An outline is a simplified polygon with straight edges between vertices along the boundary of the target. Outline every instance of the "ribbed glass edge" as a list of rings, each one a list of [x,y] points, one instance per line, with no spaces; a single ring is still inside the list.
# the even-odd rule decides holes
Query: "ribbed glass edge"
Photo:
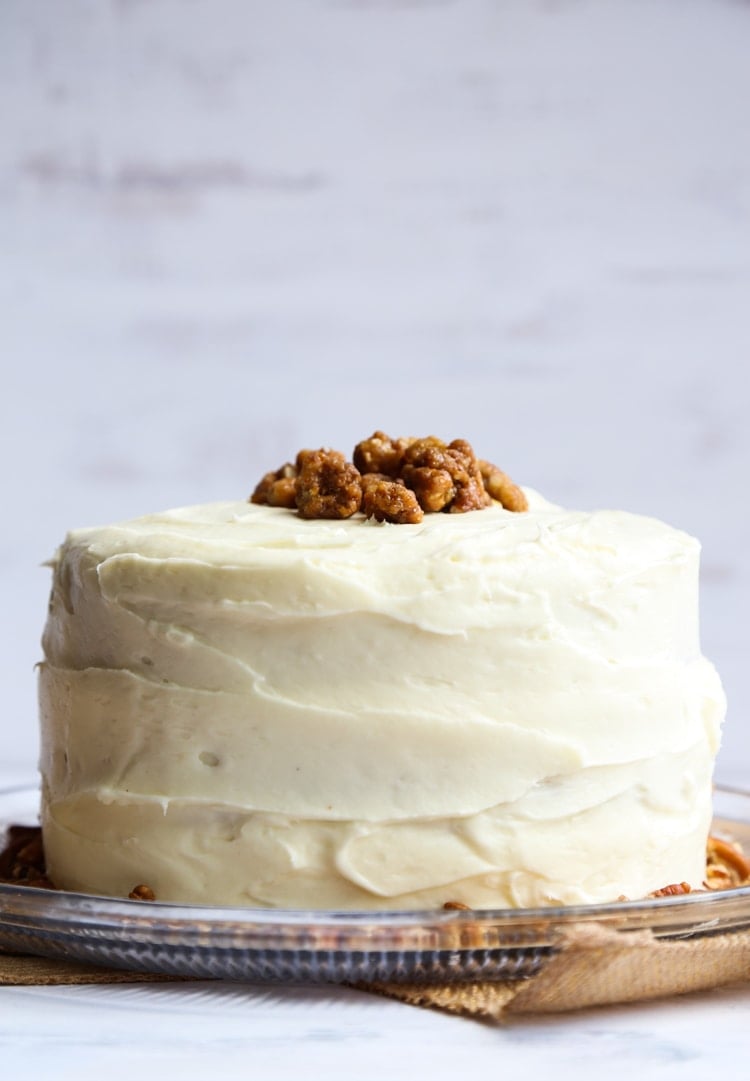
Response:
[[[571,924],[597,923],[619,931],[648,929],[658,936],[678,936],[724,932],[750,927],[750,886],[717,892],[595,905],[546,908],[467,911],[424,910],[339,912],[213,907],[136,901],[80,894],[46,891],[14,885],[0,885],[0,929],[13,934],[34,932],[95,940],[133,941],[229,949],[362,950],[454,949],[462,947],[553,946]],[[716,787],[714,830],[741,840],[750,839],[750,793],[736,788]],[[30,809],[37,795],[35,787],[0,791],[0,829],[9,823],[9,812],[16,816],[19,803],[28,795]],[[6,798],[12,796],[13,807],[6,806]]]

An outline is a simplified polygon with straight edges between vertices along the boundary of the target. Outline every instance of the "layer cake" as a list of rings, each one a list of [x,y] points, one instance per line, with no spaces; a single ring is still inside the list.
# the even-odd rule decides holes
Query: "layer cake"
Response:
[[[576,512],[560,509],[527,489],[528,511],[514,514],[498,503],[468,514],[427,514],[415,525],[378,522],[357,513],[343,520],[304,519],[288,507],[232,502],[190,507],[70,534],[54,559],[54,580],[40,675],[44,838],[49,876],[62,888],[121,897],[146,882],[160,901],[344,910],[432,908],[453,901],[477,908],[588,903],[643,896],[673,881],[701,885],[711,808],[711,778],[725,704],[719,677],[699,649],[697,541],[656,520],[616,511]]]

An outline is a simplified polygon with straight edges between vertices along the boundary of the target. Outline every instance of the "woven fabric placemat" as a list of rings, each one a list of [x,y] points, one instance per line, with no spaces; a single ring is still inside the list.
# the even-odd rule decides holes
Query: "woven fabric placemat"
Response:
[[[521,981],[483,982],[424,987],[386,984],[367,985],[367,989],[416,1005],[437,1007],[443,1010],[496,1021],[512,1015],[566,1012],[590,1007],[645,1001],[702,990],[750,979],[750,930],[686,940],[656,940],[650,931],[620,933],[592,925],[581,924],[571,929],[562,940],[560,952],[553,956],[536,976]]]
[[[426,985],[391,983],[359,983],[352,986],[416,1006],[433,1008],[495,1022],[513,1015],[564,1012],[590,1007],[642,1001],[750,980],[750,930],[684,940],[656,940],[649,931],[621,933],[582,923],[570,930],[561,943],[561,947],[536,976],[524,980]],[[144,982],[185,982],[189,977],[126,971],[74,962],[0,952],[0,985],[110,984]]]
[[[10,953],[0,950],[0,986],[24,986],[105,984],[147,982],[184,981],[187,977],[146,973],[102,967],[79,962]]]

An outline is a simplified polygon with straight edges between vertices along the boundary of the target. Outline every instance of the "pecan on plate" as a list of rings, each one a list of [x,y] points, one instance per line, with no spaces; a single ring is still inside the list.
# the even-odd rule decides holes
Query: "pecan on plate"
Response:
[[[707,876],[706,885],[712,889],[730,888],[745,884],[750,880],[750,863],[745,857],[739,845],[733,842],[712,835],[708,837],[707,848]]]
[[[153,890],[148,885],[140,884],[134,887],[132,891],[128,895],[128,899],[147,901],[156,901],[156,896]]]
[[[671,884],[651,892],[648,897],[655,898],[688,894],[692,892],[691,886],[685,882]]]
[[[8,828],[6,845],[0,852],[0,881],[13,882],[19,885],[45,889],[55,889],[54,884],[47,878],[41,831],[40,827],[30,827],[13,825]]]

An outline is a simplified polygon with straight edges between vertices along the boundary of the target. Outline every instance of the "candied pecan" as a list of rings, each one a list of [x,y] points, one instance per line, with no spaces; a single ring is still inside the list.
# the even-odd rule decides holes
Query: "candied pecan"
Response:
[[[421,504],[425,510],[450,510],[458,513],[482,508],[490,504],[490,498],[486,493],[477,462],[470,444],[464,440],[454,440],[451,444],[447,444],[433,436],[411,442],[404,452],[403,476],[406,484],[414,489]]]
[[[423,513],[416,496],[400,479],[395,480],[383,474],[369,473],[362,476],[362,510],[367,518],[373,518],[380,522],[384,521],[400,524],[414,524],[423,520]]]
[[[308,456],[315,455],[321,452],[310,449],[304,449],[299,450],[295,459],[295,466],[297,473],[301,472],[305,461]]]
[[[354,449],[353,458],[354,464],[363,475],[375,473],[385,475],[393,478],[397,477],[401,470],[405,450],[413,440],[409,438],[399,438],[394,440],[382,431],[376,430],[371,437],[358,443]]]
[[[403,456],[404,466],[425,466],[433,468],[445,468],[447,446],[445,442],[434,436],[428,436],[422,438],[414,439],[405,450]]]
[[[298,454],[299,470],[295,483],[296,506],[301,517],[307,518],[345,519],[359,510],[362,498],[361,478],[358,469],[339,452],[323,448],[317,451],[305,451]]]
[[[256,487],[249,501],[256,504],[266,504],[278,507],[294,508],[296,504],[295,499],[295,480],[297,473],[297,468],[290,463],[286,463],[274,472],[266,473]]]
[[[297,507],[300,516],[307,518],[347,518],[363,506],[362,477],[371,476],[404,484],[414,495],[421,511],[461,513],[485,508],[496,498],[506,509],[517,511],[529,509],[525,495],[504,473],[491,463],[478,461],[470,443],[462,438],[447,443],[435,436],[393,438],[378,429],[372,435],[355,446],[352,465],[337,451],[303,449],[298,452],[294,466],[289,463],[263,477],[250,498],[251,502],[280,507]],[[368,517],[397,522],[418,522],[413,500],[405,494],[387,490],[380,482],[367,498],[365,512]]]
[[[156,901],[156,896],[153,890],[148,885],[140,884],[134,887],[132,891],[128,895],[128,899],[147,901]]]
[[[270,471],[265,474],[258,483],[250,497],[249,502],[256,504],[266,504],[268,500],[268,492],[271,486],[277,480],[275,471]]]
[[[467,483],[458,487],[456,496],[450,507],[450,513],[460,513],[483,509],[491,504],[491,500],[485,489],[480,477],[472,475]]]
[[[469,462],[476,462],[476,457],[472,446],[467,440],[461,439],[454,439],[448,445],[448,449],[460,453]]]
[[[267,501],[268,505],[276,507],[294,508],[296,505],[296,477],[283,477],[276,480],[269,488],[267,495]]]
[[[668,885],[652,892],[647,896],[654,898],[678,895],[687,894],[692,892],[690,884],[683,882]]]
[[[456,488],[449,473],[444,469],[425,466],[414,466],[408,465],[404,467],[403,476],[404,483],[413,491],[421,507],[427,512],[439,512],[449,505],[456,495]]]
[[[472,911],[471,907],[464,903],[459,901],[449,900],[443,904],[443,910],[469,911]]]
[[[528,501],[522,490],[514,484],[510,477],[495,465],[485,460],[479,460],[479,466],[485,489],[492,498],[500,502],[505,509],[516,512],[522,512],[528,510]]]

